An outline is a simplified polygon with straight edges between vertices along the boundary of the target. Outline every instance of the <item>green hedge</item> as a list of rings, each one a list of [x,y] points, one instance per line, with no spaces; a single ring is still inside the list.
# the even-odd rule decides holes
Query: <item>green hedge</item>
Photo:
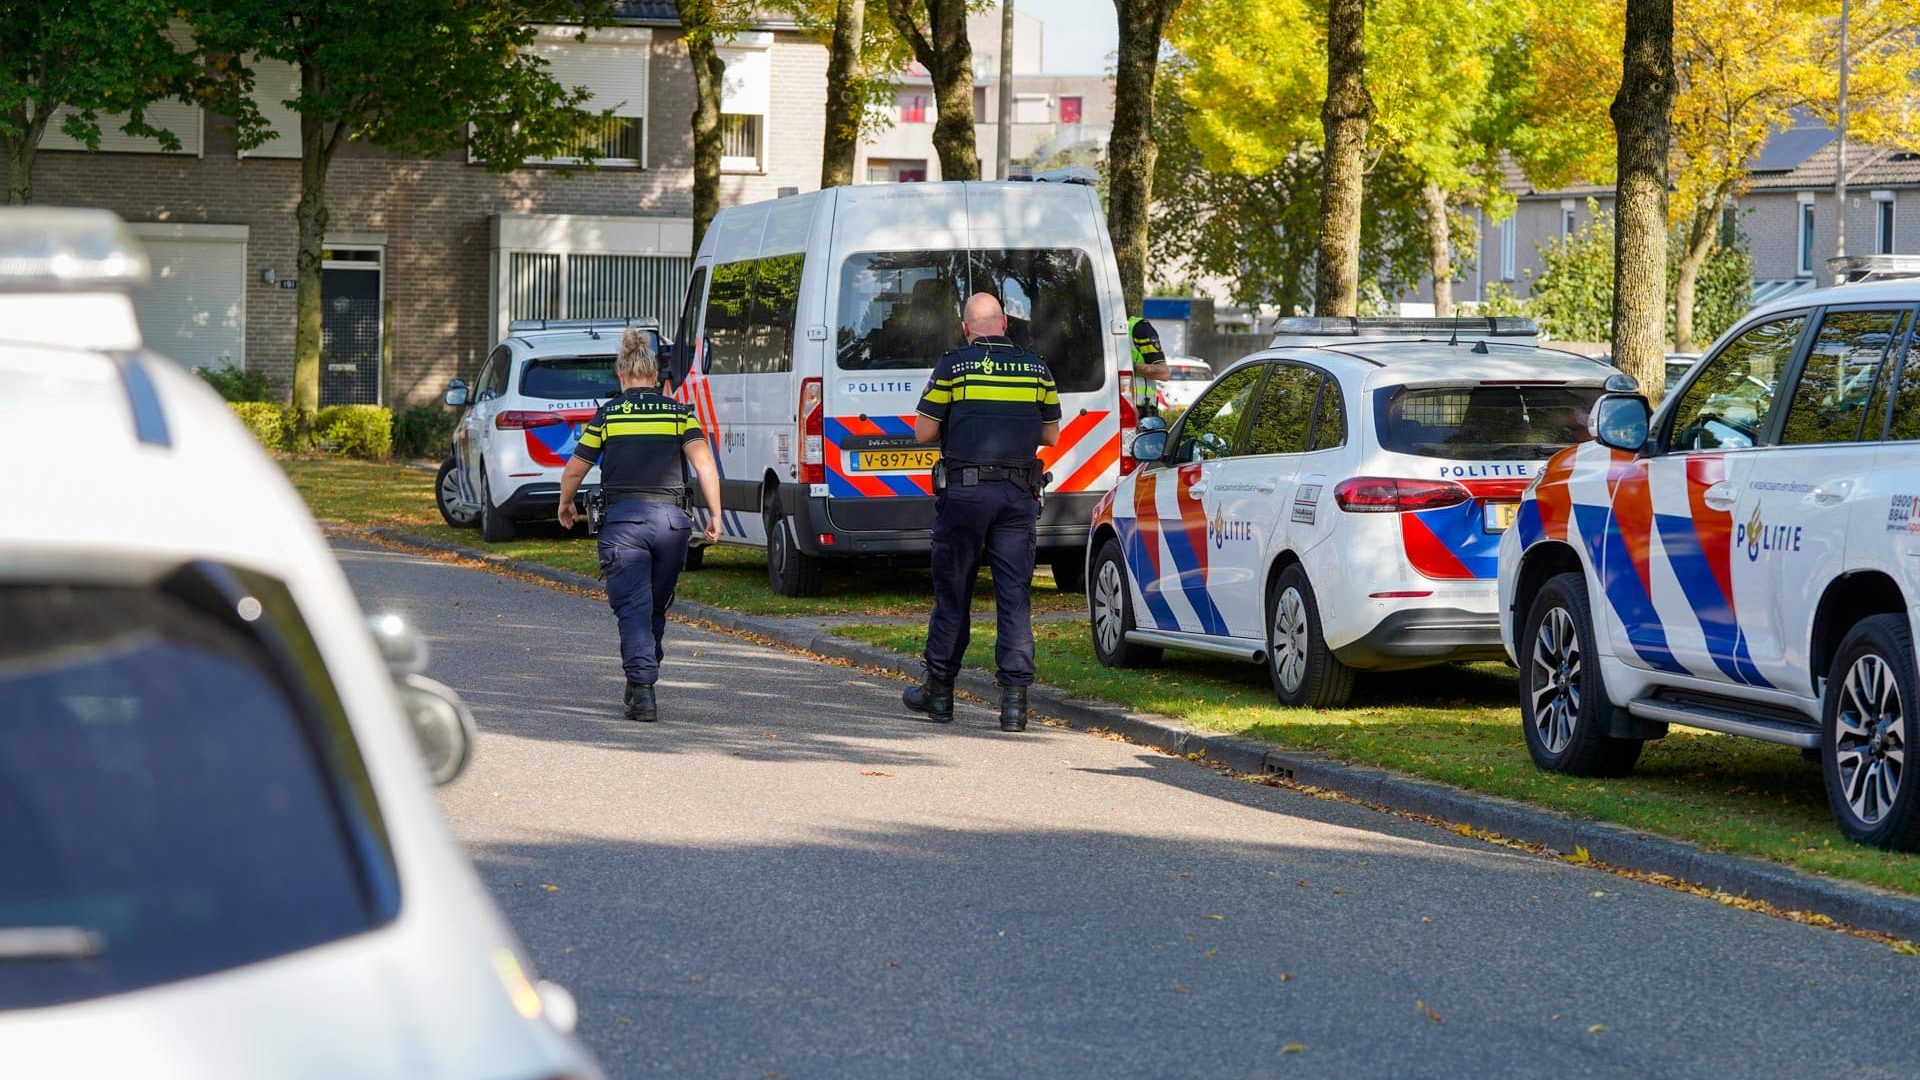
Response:
[[[283,451],[289,449],[292,435],[291,426],[287,422],[284,407],[276,403],[255,401],[233,401],[229,405],[233,412],[263,446],[272,451]]]
[[[272,402],[275,398],[268,378],[263,371],[241,369],[227,363],[217,368],[207,367],[195,369],[197,374],[208,383],[229,402],[262,403]]]
[[[397,457],[443,459],[449,452],[453,433],[457,424],[458,416],[444,405],[417,405],[393,416],[392,453]]]
[[[314,432],[322,448],[332,453],[348,457],[377,460],[384,460],[392,455],[394,418],[390,410],[377,405],[340,405],[321,409],[314,416]]]

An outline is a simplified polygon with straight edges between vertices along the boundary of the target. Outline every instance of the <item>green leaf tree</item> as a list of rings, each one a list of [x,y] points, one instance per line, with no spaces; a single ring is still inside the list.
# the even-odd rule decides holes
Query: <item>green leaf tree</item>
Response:
[[[821,187],[826,188],[854,183],[860,139],[891,127],[899,75],[913,58],[883,8],[869,19],[866,0],[783,0],[774,6],[792,15],[802,31],[829,47]]]
[[[98,149],[103,122],[111,117],[126,134],[154,139],[159,148],[176,151],[181,145],[175,133],[150,123],[145,112],[150,105],[169,98],[191,100],[206,88],[196,48],[179,46],[168,33],[176,6],[161,0],[12,0],[0,10],[0,148],[7,160],[7,203],[31,203],[34,162],[44,134],[64,106],[61,131],[92,149]]]
[[[1116,56],[1114,122],[1108,150],[1108,221],[1128,310],[1138,312],[1143,294],[1149,243],[1150,207],[1157,149],[1153,133],[1154,90],[1165,29],[1182,0],[1114,0],[1119,28]]]
[[[933,140],[943,180],[978,180],[980,175],[974,117],[972,53],[966,25],[969,6],[966,0],[886,0],[888,16],[895,30],[908,45],[915,60],[928,71],[933,84],[936,112]]]
[[[326,178],[333,158],[349,140],[407,156],[430,157],[466,149],[493,171],[513,170],[532,157],[575,158],[590,164],[609,117],[584,110],[587,90],[562,85],[550,76],[546,62],[530,49],[538,24],[598,22],[604,11],[576,1],[523,3],[510,0],[312,0],[266,3],[259,0],[203,0],[189,11],[197,42],[211,54],[229,58],[249,88],[255,57],[293,64],[300,80],[297,95],[284,103],[298,114],[301,157],[297,219],[296,343],[291,402],[299,441],[309,439],[320,383],[322,250],[328,218]],[[270,136],[249,98],[237,107],[236,139],[244,149]]]
[[[719,208],[719,189],[724,146],[722,110],[724,92],[725,64],[719,53],[720,46],[752,26],[754,11],[745,0],[675,0],[681,26],[681,39],[689,57],[694,89],[694,106],[691,121],[694,154],[693,173],[693,218],[692,243],[695,253]]]

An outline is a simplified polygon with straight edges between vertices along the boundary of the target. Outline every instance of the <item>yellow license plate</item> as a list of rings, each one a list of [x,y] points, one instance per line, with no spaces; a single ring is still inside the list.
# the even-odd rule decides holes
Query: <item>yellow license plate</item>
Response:
[[[1484,529],[1489,532],[1502,532],[1511,527],[1517,517],[1519,504],[1511,502],[1500,502],[1485,504]]]
[[[932,469],[939,456],[939,450],[904,450],[859,451],[854,453],[852,465],[855,471],[867,472],[927,471]]]

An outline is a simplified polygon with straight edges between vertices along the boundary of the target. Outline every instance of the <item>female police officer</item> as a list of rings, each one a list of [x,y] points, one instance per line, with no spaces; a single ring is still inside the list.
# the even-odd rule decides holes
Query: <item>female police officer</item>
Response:
[[[685,485],[682,458],[696,470],[707,507],[720,507],[719,471],[692,409],[660,394],[658,360],[645,334],[632,328],[625,333],[614,370],[622,392],[606,403],[583,429],[563,474],[557,517],[569,529],[577,519],[574,497],[589,468],[600,465],[607,517],[598,535],[598,551],[611,606],[617,616],[626,687],[626,718],[646,722],[658,720],[655,690],[667,610],[687,553],[693,519],[682,506]],[[718,515],[710,516],[704,537],[709,544],[720,536]]]

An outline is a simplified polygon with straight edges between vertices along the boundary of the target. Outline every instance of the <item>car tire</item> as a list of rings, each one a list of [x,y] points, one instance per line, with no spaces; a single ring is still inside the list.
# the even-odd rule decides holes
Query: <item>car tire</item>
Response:
[[[478,511],[458,509],[455,504],[459,497],[458,462],[449,456],[439,467],[435,483],[436,505],[445,523],[452,528],[471,528],[480,524]]]
[[[480,493],[479,523],[483,540],[491,544],[515,540],[517,533],[516,524],[495,506],[491,498],[490,485],[483,472]]]
[[[1920,850],[1920,796],[1905,775],[1905,753],[1913,744],[1914,720],[1910,715],[1920,698],[1916,690],[1914,645],[1905,614],[1881,614],[1859,621],[1842,639],[1826,683],[1822,714],[1822,769],[1832,813],[1841,832],[1849,839],[1862,844],[1905,851]]]
[[[1277,698],[1285,706],[1334,709],[1348,703],[1354,686],[1354,671],[1333,655],[1325,640],[1314,591],[1302,566],[1296,563],[1285,568],[1270,591],[1267,604],[1268,647],[1267,651],[1269,675]]]
[[[766,517],[768,541],[768,574],[770,587],[777,595],[800,598],[817,596],[821,590],[824,562],[798,549],[790,518],[769,512]]]
[[[1521,716],[1525,742],[1532,760],[1543,770],[1582,776],[1613,777],[1631,773],[1644,747],[1644,740],[1612,736],[1607,729],[1615,707],[1606,691],[1595,648],[1590,605],[1583,574],[1570,572],[1551,578],[1536,595],[1517,643]]]
[[[1086,566],[1082,557],[1075,555],[1051,560],[1049,564],[1058,590],[1065,593],[1086,593],[1088,584]]]
[[[1163,649],[1129,642],[1125,633],[1136,628],[1123,553],[1117,540],[1107,539],[1096,553],[1092,587],[1087,589],[1090,630],[1097,659],[1106,667],[1127,668],[1150,666],[1160,662]]]

